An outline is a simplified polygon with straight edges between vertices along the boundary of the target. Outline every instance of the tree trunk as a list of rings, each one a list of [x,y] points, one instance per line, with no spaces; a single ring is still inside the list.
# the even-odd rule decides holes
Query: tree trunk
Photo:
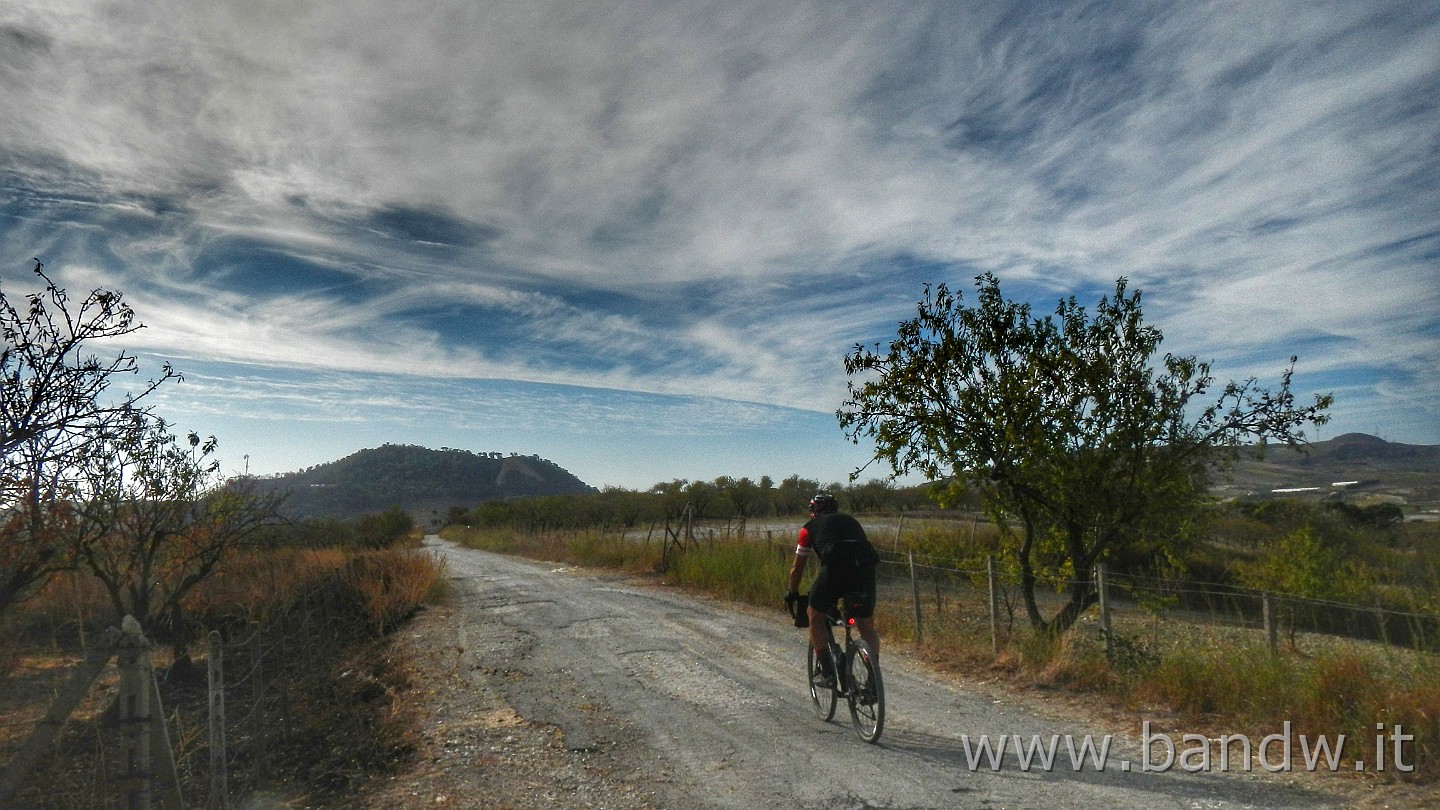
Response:
[[[1021,578],[1021,590],[1028,617],[1034,629],[1044,631],[1046,626],[1035,598],[1036,577],[1030,555],[1034,540],[1034,523],[1028,514],[1022,514],[1024,533],[1022,543],[1017,552]]]
[[[1073,578],[1069,586],[1069,599],[1050,624],[1049,629],[1050,634],[1057,637],[1069,630],[1084,612],[1099,600],[1091,575],[1091,571],[1095,557],[1095,553],[1087,553],[1084,544],[1084,527],[1076,522],[1067,524],[1067,543],[1070,560],[1074,571]]]
[[[1070,629],[1082,614],[1092,605],[1098,601],[1098,596],[1089,578],[1079,578],[1070,585],[1070,598],[1049,625],[1047,629],[1050,635],[1058,637]]]

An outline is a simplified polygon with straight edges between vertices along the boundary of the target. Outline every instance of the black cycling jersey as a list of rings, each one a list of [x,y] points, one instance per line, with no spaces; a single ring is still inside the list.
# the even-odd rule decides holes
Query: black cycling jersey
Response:
[[[819,557],[821,569],[811,584],[809,605],[822,612],[833,613],[838,600],[853,593],[859,597],[859,605],[852,615],[863,618],[872,617],[876,600],[876,568],[879,557],[860,523],[850,515],[842,513],[825,513],[812,518],[800,531],[797,554],[808,554],[814,551]]]

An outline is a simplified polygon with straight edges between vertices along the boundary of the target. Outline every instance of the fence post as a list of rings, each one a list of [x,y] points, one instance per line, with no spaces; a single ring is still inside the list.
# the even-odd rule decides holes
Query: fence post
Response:
[[[1105,643],[1105,650],[1107,659],[1113,658],[1114,650],[1114,645],[1106,570],[1104,563],[1097,563],[1095,567],[1095,575],[1098,592],[1101,618],[1101,627]]]
[[[913,550],[908,552],[909,564],[913,598],[914,616],[917,642],[923,640],[922,615],[919,589]]]
[[[122,622],[122,637],[119,643],[118,659],[119,675],[119,717],[124,741],[123,780],[127,806],[132,810],[148,810],[151,806],[151,720],[150,713],[153,672],[150,665],[150,646],[136,618],[127,615]]]
[[[987,570],[989,593],[989,608],[992,639],[992,652],[998,656],[1000,649],[999,629],[1000,625],[999,616],[999,588],[996,559],[991,555],[987,560]]]
[[[265,707],[265,696],[266,684],[264,678],[264,652],[262,630],[263,626],[257,619],[251,622],[251,636],[254,688],[254,704],[256,708],[256,727],[263,731],[268,728]],[[260,772],[262,779],[270,777],[270,745],[260,744]]]
[[[1272,654],[1278,652],[1278,622],[1272,595],[1265,591],[1262,595],[1262,612],[1264,627],[1267,637],[1268,646]]]
[[[213,810],[222,810],[228,806],[227,766],[224,695],[223,654],[221,637],[217,631],[212,631],[207,635],[208,649],[208,695],[210,763],[210,787],[207,807]]]
[[[179,776],[165,720],[163,706],[158,683],[151,668],[147,678],[151,691],[151,712],[152,716],[151,733],[152,756],[161,781],[161,790],[160,805],[167,810],[182,810],[186,807],[182,796]]]

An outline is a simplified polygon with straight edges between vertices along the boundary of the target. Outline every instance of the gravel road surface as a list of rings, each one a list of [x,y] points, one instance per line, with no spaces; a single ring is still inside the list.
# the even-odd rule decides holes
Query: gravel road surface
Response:
[[[467,550],[432,537],[426,546],[444,556],[456,588],[452,604],[423,618],[411,639],[434,677],[425,766],[364,798],[366,807],[774,808],[856,810],[935,808],[1201,808],[1349,806],[1356,796],[1341,797],[1301,774],[1156,772],[1142,769],[1138,720],[1112,728],[1091,727],[1054,708],[1018,705],[1026,699],[970,689],[896,653],[883,654],[888,702],[886,728],[878,746],[857,738],[843,704],[829,724],[813,716],[803,681],[804,639],[783,613],[745,609],[627,578]],[[1011,741],[995,769],[987,757],[970,766],[979,736],[1019,735],[1023,743],[1062,735],[1053,768],[1024,767]],[[1113,734],[1104,771],[1088,758],[1079,770],[1072,768],[1063,735],[1072,735],[1076,746],[1087,733],[1096,743]]]

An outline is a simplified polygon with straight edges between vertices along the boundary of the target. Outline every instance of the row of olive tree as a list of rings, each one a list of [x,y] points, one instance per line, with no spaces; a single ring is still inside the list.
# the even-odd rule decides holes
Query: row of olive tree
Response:
[[[657,484],[644,492],[612,487],[597,493],[548,496],[486,503],[469,510],[454,508],[448,518],[450,523],[476,526],[516,528],[524,531],[597,527],[627,528],[677,519],[687,513],[700,520],[743,520],[804,515],[811,497],[819,490],[832,491],[847,509],[856,512],[911,511],[932,505],[923,490],[896,488],[890,481],[878,480],[859,484],[825,483],[792,475],[776,484],[768,475],[756,480],[723,476],[708,482],[680,480]]]
[[[1122,555],[1174,556],[1194,535],[1195,520],[1209,496],[1211,475],[1226,464],[1243,442],[1303,444],[1305,424],[1324,424],[1332,396],[1318,396],[1309,406],[1298,406],[1290,389],[1295,357],[1273,393],[1252,380],[1228,383],[1207,401],[1214,383],[1208,363],[1169,354],[1154,362],[1163,334],[1143,321],[1139,292],[1127,293],[1126,279],[1118,279],[1113,297],[1103,297],[1092,315],[1073,298],[1060,300],[1053,316],[1033,317],[1029,305],[1005,299],[993,274],[976,278],[978,303],[971,307],[943,284],[926,288],[915,318],[903,322],[886,350],[856,346],[846,359],[850,396],[836,414],[849,438],[875,442],[874,460],[885,462],[895,474],[918,472],[933,480],[950,480],[949,495],[977,495],[991,518],[1001,527],[1019,571],[1027,616],[1037,629],[1063,633],[1098,596],[1089,574],[1096,563]],[[1039,577],[1070,581],[1069,598],[1053,617],[1043,617],[1034,593]]]
[[[146,401],[164,383],[182,379],[170,366],[129,394],[111,390],[125,378],[139,374],[136,356],[124,351],[101,358],[96,344],[143,329],[119,293],[96,289],[77,303],[50,278],[38,260],[33,270],[44,288],[19,300],[0,288],[0,513],[0,613],[34,593],[56,572],[80,569],[100,579],[118,617],[128,614],[184,649],[183,622],[178,621],[183,598],[242,548],[275,518],[279,496],[259,493],[242,481],[226,481],[213,457],[217,441],[190,434],[182,441]]]

